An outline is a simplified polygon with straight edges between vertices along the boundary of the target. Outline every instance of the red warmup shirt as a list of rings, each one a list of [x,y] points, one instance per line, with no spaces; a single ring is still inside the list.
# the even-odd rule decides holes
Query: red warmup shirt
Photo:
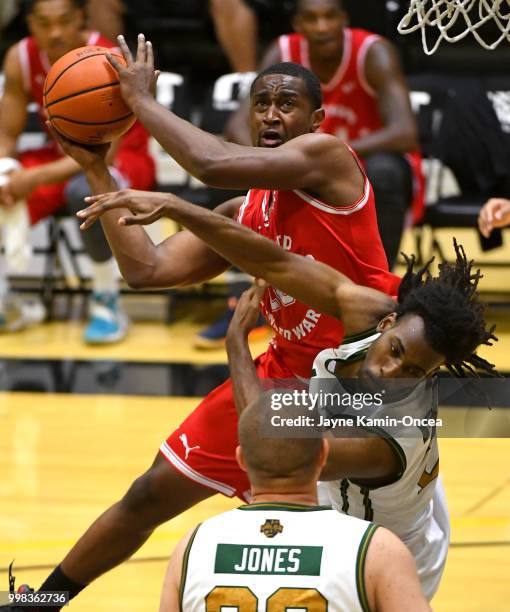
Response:
[[[342,60],[336,72],[328,83],[322,83],[323,105],[326,115],[321,127],[321,131],[338,136],[342,140],[349,143],[381,129],[383,125],[380,116],[376,94],[367,81],[365,73],[365,62],[368,51],[375,41],[382,40],[380,36],[361,29],[344,28],[344,47]],[[311,70],[308,43],[302,34],[293,34],[280,36],[278,42],[282,61],[288,61],[300,64]],[[424,180],[420,152],[416,151],[406,154],[413,171],[414,183],[414,195],[412,207],[413,218],[415,222],[420,220],[424,211]]]
[[[155,166],[148,150],[149,134],[140,123],[136,122],[133,126],[125,135],[121,137],[116,156],[115,165],[118,166],[123,175],[130,179],[131,186],[140,189],[149,189],[153,186],[155,175]],[[46,76],[51,67],[47,54],[40,50],[34,37],[26,37],[19,42],[18,50],[25,90],[38,105],[43,109],[43,88]],[[115,44],[103,37],[96,31],[91,31],[86,45],[95,45],[108,48],[118,49]],[[41,112],[41,119],[44,125],[45,117]]]
[[[341,206],[333,206],[299,190],[289,191],[278,191],[255,189],[249,191],[238,215],[238,221],[256,232],[269,238],[285,249],[298,254],[311,257],[336,269],[358,284],[380,290],[390,295],[396,295],[400,279],[388,271],[387,262],[377,226],[373,189],[365,177],[364,193],[358,201]],[[270,288],[263,294],[262,309],[265,317],[276,333],[272,343],[273,347],[292,371],[299,376],[309,377],[314,358],[324,347],[340,345],[344,334],[342,323],[337,319],[320,313],[311,307],[276,289]]]

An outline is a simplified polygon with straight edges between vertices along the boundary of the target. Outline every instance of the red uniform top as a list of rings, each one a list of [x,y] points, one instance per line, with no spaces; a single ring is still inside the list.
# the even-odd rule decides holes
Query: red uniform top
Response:
[[[344,274],[358,284],[371,287],[395,296],[401,279],[388,271],[387,262],[377,226],[373,190],[366,177],[363,196],[356,202],[342,206],[333,206],[299,190],[289,191],[277,191],[254,189],[249,191],[238,215],[238,221],[260,234],[269,238],[291,252],[310,257],[327,264]],[[265,292],[262,304],[262,312],[277,334],[271,344],[293,373],[306,378],[310,376],[313,361],[318,352],[326,347],[339,345],[344,335],[343,325],[339,320],[327,315],[321,314],[309,306],[274,288],[270,288]]]
[[[326,115],[321,127],[321,131],[335,135],[346,142],[352,142],[382,128],[383,126],[380,116],[376,94],[367,81],[365,74],[365,61],[367,53],[372,44],[382,38],[377,35],[361,29],[344,28],[344,43],[342,60],[336,72],[328,83],[322,83],[323,103]],[[281,35],[278,40],[282,60],[300,64],[310,69],[308,43],[302,34]],[[417,151],[406,155],[413,170],[414,182],[413,221],[420,221],[424,211],[424,179],[421,164],[421,154]]]
[[[139,189],[149,189],[154,185],[155,171],[155,164],[148,150],[149,134],[140,123],[136,122],[133,126],[120,140],[115,162],[124,177],[130,179],[130,186]],[[51,66],[47,54],[40,50],[34,37],[26,37],[19,42],[18,51],[25,90],[39,107],[43,109],[43,88],[46,76]],[[114,43],[101,36],[99,32],[94,31],[90,33],[86,45],[96,45],[109,48],[117,48]],[[45,118],[41,116],[44,125]],[[138,167],[134,167],[136,163]]]

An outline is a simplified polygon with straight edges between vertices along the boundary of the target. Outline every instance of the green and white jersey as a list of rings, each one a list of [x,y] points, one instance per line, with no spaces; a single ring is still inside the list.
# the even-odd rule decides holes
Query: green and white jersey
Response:
[[[379,431],[393,448],[400,461],[400,471],[393,483],[379,487],[349,479],[320,483],[321,500],[328,500],[336,510],[349,515],[375,522],[397,534],[409,548],[415,559],[424,594],[430,599],[438,587],[446,559],[450,533],[448,513],[442,484],[438,478],[439,466],[438,446],[434,428],[411,425],[403,427],[367,427],[373,431]],[[337,349],[326,349],[317,356],[314,363],[314,376],[310,382],[310,391],[317,391],[320,386],[319,379],[336,378],[335,392],[348,393],[334,372],[337,364],[363,357],[365,352],[379,335],[369,331],[365,337],[361,336],[352,342],[348,340]],[[383,414],[398,416],[423,413],[423,405],[435,401],[435,392],[429,381],[422,381],[405,398],[385,406]]]
[[[282,612],[296,608],[303,612],[359,612],[369,610],[364,581],[364,565],[369,544],[377,525],[340,514],[328,506],[308,506],[295,504],[255,503],[221,514],[202,523],[195,531],[185,552],[183,563],[180,596],[181,612]]]

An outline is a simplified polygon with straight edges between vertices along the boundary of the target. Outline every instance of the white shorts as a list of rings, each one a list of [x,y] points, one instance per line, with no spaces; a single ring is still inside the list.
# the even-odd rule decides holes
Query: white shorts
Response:
[[[443,484],[440,475],[436,482],[434,494],[430,502],[432,507],[427,525],[408,540],[404,542],[412,554],[415,560],[424,595],[430,601],[438,589],[439,585],[446,562],[450,539],[450,521]]]

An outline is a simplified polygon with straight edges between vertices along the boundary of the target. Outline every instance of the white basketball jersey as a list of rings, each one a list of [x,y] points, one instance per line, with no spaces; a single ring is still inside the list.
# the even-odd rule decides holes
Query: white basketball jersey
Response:
[[[377,526],[370,523],[340,514],[327,506],[309,506],[293,504],[255,503],[222,514],[206,521],[197,528],[184,554],[180,594],[181,610],[188,612],[217,612],[234,610],[256,612],[279,611],[294,609],[311,612],[361,612],[369,610],[364,581],[364,564],[369,544]]]
[[[335,509],[348,515],[375,522],[397,534],[409,548],[415,559],[424,594],[430,599],[437,589],[446,559],[449,541],[449,519],[442,486],[438,481],[439,459],[435,429],[410,425],[396,430],[406,434],[393,436],[391,429],[380,427],[401,462],[400,474],[393,483],[383,487],[369,487],[350,479],[321,483],[321,487],[326,486],[330,502]],[[313,367],[313,377],[310,382],[310,391],[318,391],[320,379],[335,378],[340,392],[348,393],[334,373],[337,363],[361,357],[380,334],[372,334],[344,344],[337,349],[326,349],[316,357]],[[435,402],[435,393],[430,381],[424,380],[407,396],[385,408],[385,414],[400,415],[421,415],[424,403]]]

